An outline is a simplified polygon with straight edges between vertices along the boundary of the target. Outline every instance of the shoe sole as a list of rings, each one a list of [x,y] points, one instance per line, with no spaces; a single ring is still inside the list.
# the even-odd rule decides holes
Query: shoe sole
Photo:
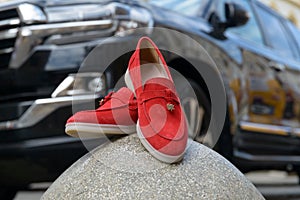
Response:
[[[139,125],[139,120],[136,127],[137,133],[137,134],[141,142],[146,149],[152,156],[161,161],[169,164],[176,163],[182,160],[184,156],[185,152],[185,151],[181,154],[177,156],[173,156],[165,154],[164,154],[160,152],[154,148],[153,147],[147,140],[143,135]]]
[[[136,125],[129,126],[121,125],[100,124],[82,123],[77,123],[70,123],[66,124],[65,131],[67,134],[73,137],[88,138],[98,138],[103,137],[103,134],[120,135],[122,135],[127,134],[125,135],[131,134],[136,132]],[[78,134],[78,133],[82,133],[83,134]]]

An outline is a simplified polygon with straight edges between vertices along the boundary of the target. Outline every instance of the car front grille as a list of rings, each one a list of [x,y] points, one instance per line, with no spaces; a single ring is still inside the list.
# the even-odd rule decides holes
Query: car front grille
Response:
[[[0,70],[3,69],[8,68],[9,64],[14,48],[18,32],[18,28],[20,27],[20,21],[19,16],[17,10],[17,8],[9,8],[11,9],[4,10],[0,10]]]

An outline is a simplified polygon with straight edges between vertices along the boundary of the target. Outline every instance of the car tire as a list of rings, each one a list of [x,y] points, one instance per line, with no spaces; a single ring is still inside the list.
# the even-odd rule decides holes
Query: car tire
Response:
[[[224,157],[231,162],[233,162],[233,137],[230,131],[230,121],[229,117],[228,108],[227,111],[226,116],[223,128],[219,138],[214,138],[211,134],[207,133],[210,122],[211,116],[211,104],[209,98],[200,85],[196,81],[189,79],[189,83],[194,92],[189,91],[185,91],[185,93],[182,101],[183,107],[186,113],[190,129],[194,130],[194,134],[191,136],[195,140],[213,149],[219,153]],[[197,113],[200,109],[204,111],[203,116],[199,122],[200,128],[197,130],[192,124],[196,125],[196,122],[191,122],[190,120],[189,113],[190,109]],[[193,105],[192,101],[197,101],[199,108],[195,109],[191,108],[192,106],[189,108],[186,108],[186,99],[190,99],[189,105]],[[194,115],[198,115],[195,112]],[[196,96],[197,99],[195,99],[195,94]]]
[[[0,188],[0,199],[3,200],[13,200],[16,195],[17,191],[16,189],[10,188]]]
[[[199,84],[197,84],[195,80],[189,79],[188,81],[190,85],[190,87],[185,90],[184,90],[182,94],[180,94],[182,97],[181,103],[186,115],[190,131],[190,138],[191,138],[203,144],[202,140],[206,133],[209,125],[211,113],[210,110],[210,102],[207,96]]]

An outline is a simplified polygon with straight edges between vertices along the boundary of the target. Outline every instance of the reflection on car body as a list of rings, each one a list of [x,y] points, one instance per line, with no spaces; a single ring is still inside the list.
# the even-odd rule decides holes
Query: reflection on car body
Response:
[[[187,1],[171,0],[161,1],[157,0],[141,1],[101,1],[97,0],[81,1],[44,1],[15,1],[0,4],[0,94],[0,112],[6,115],[0,115],[0,163],[1,167],[0,174],[0,195],[7,195],[7,191],[14,193],[17,189],[27,187],[31,182],[52,181],[73,162],[87,151],[79,140],[66,139],[64,132],[64,121],[72,114],[72,101],[68,101],[74,93],[80,96],[74,103],[87,105],[96,99],[91,100],[89,94],[97,89],[96,98],[100,98],[113,89],[117,81],[125,71],[130,53],[125,54],[113,62],[109,52],[121,51],[126,46],[134,46],[139,36],[135,33],[133,28],[144,28],[149,36],[155,36],[152,26],[171,29],[190,36],[201,44],[216,64],[222,76],[227,96],[227,115],[223,131],[215,149],[231,161],[243,171],[258,169],[286,169],[300,172],[300,31],[291,23],[269,8],[255,0],[197,0]],[[209,93],[201,75],[194,73],[194,67],[183,58],[176,55],[167,55],[166,60],[169,65],[184,75],[191,83],[199,98],[191,102],[199,101],[199,106],[204,109],[194,109],[195,112],[204,112],[204,118],[190,123],[197,127],[197,140],[201,140],[209,124],[211,113]],[[201,67],[209,67],[193,44],[174,44],[167,42],[172,40],[171,35],[160,35],[157,45],[170,49],[177,46],[182,55],[195,58]],[[95,58],[85,60],[87,68],[80,77],[83,84],[81,90],[70,87],[70,81],[88,55]],[[85,72],[101,72],[101,88],[96,88],[94,73]],[[37,104],[44,117],[37,118],[42,115],[28,115],[28,110],[37,109]],[[29,126],[22,127],[15,125],[21,120],[29,120]],[[99,44],[104,45],[96,53],[88,54]],[[56,107],[62,98],[66,100],[64,106]],[[36,142],[43,145],[32,147],[27,145]],[[19,173],[12,171],[17,164]],[[86,105],[85,109],[95,109]],[[47,104],[47,109],[40,102]],[[119,36],[107,40],[111,36]],[[30,8],[31,15],[27,14]]]

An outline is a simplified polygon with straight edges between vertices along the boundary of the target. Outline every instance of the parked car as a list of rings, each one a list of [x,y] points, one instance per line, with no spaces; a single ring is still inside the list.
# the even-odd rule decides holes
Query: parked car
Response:
[[[72,113],[72,104],[87,109],[94,109],[92,102],[101,98],[114,87],[119,78],[124,74],[131,52],[125,52],[125,49],[133,49],[140,36],[133,28],[143,28],[149,36],[153,38],[159,47],[172,50],[171,36],[162,34],[157,37],[157,32],[151,26],[171,29],[187,35],[198,41],[215,61],[225,84],[227,99],[227,113],[223,130],[215,149],[232,162],[244,172],[259,169],[276,169],[300,171],[300,122],[300,32],[292,23],[261,3],[255,0],[206,0],[184,1],[175,0],[123,1],[90,0],[86,1],[27,0],[29,1],[14,1],[0,4],[0,95],[0,199],[13,198],[16,191],[22,188],[28,188],[31,183],[37,182],[52,181],[77,159],[87,151],[79,139],[69,137],[64,134],[64,125],[66,120]],[[189,124],[196,124],[196,140],[201,141],[208,128],[211,119],[211,101],[208,88],[201,74],[196,71],[197,67],[210,68],[210,64],[198,57],[189,58],[190,44],[179,43],[183,56],[170,55],[170,52],[163,51],[167,63],[188,79],[197,96],[192,101],[198,101],[198,109],[190,109],[188,116]],[[204,111],[204,117],[195,121],[189,115],[199,116],[200,109]],[[108,53],[124,50],[124,54],[115,59],[115,55]],[[94,57],[86,60],[83,68],[79,68],[89,54]],[[80,83],[81,88],[73,87],[75,81]],[[96,52],[92,51],[98,44],[102,45]],[[187,58],[194,60],[197,66],[188,62]],[[88,141],[93,147],[100,142]],[[198,50],[193,49],[193,53],[197,56]]]

